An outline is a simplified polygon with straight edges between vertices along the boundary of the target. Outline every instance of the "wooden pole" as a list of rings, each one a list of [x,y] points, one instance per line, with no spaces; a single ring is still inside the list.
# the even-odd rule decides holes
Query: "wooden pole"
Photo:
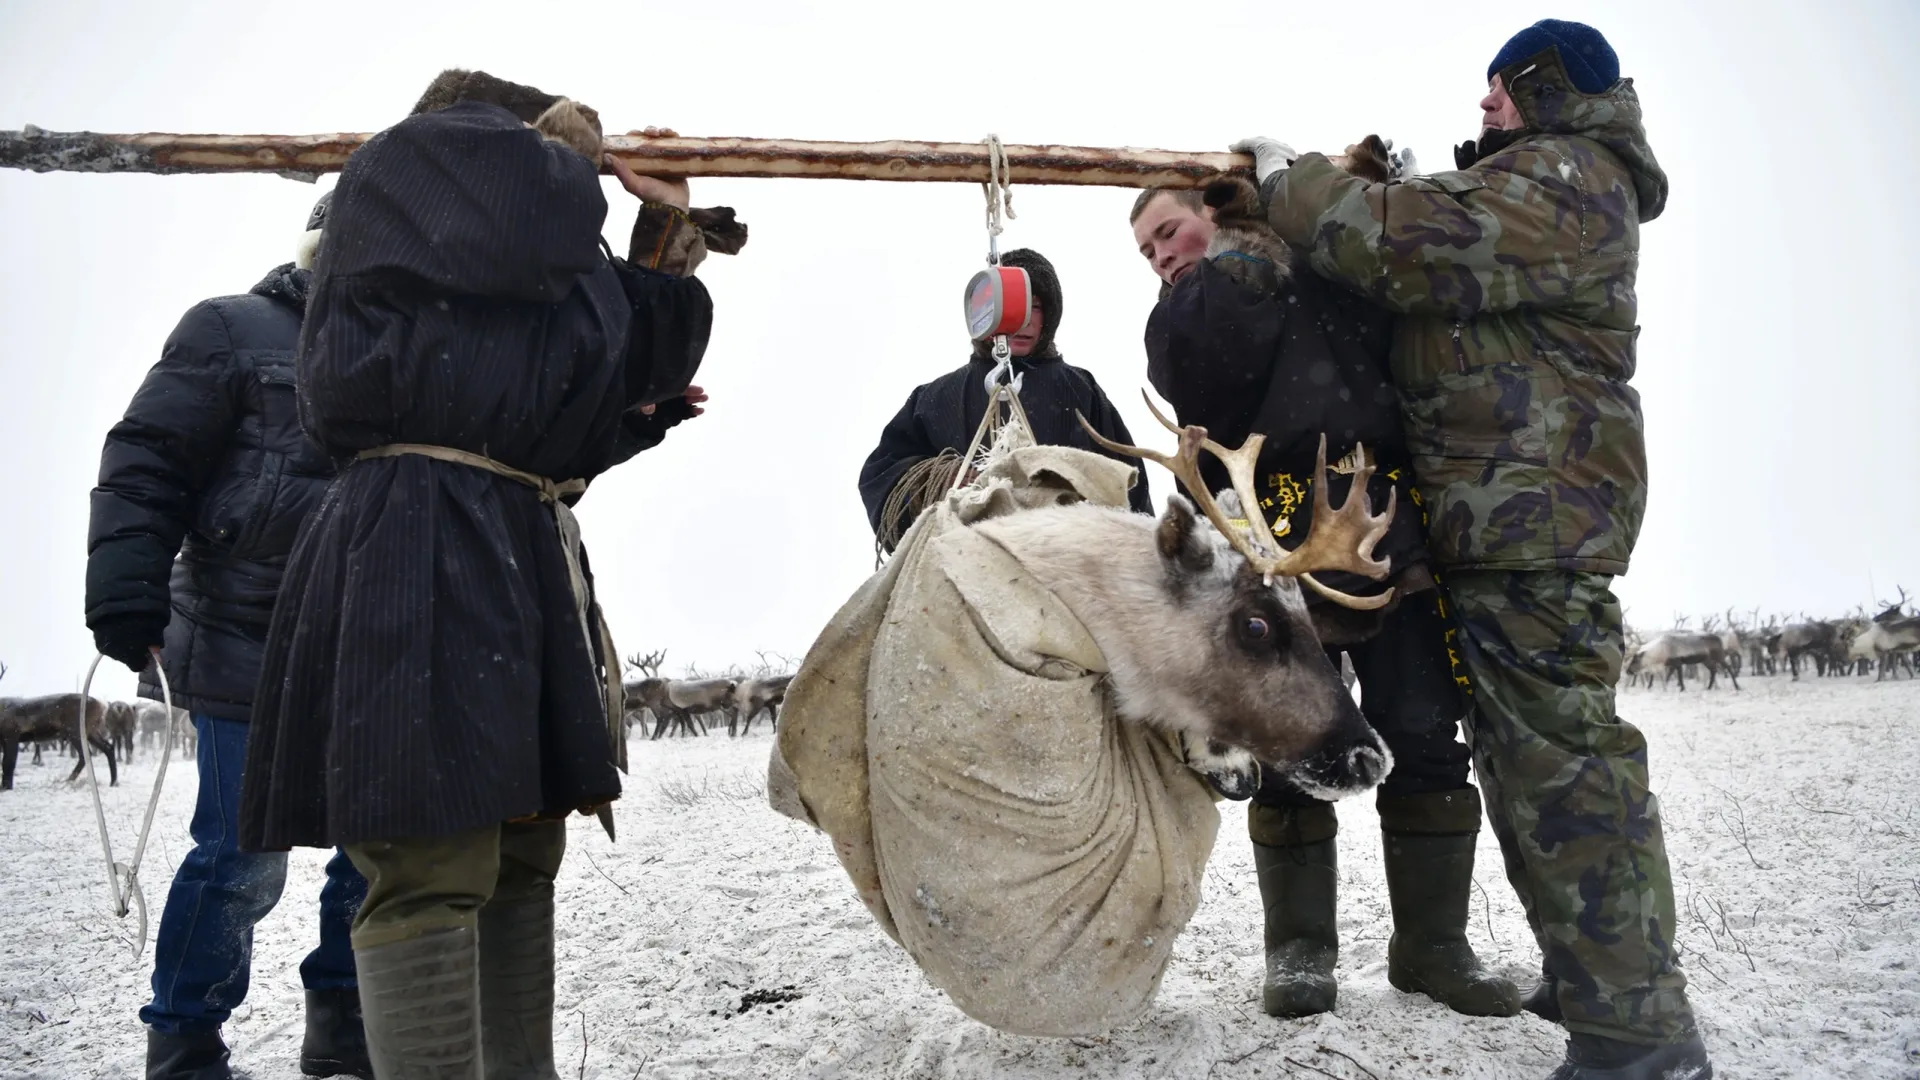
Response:
[[[856,143],[774,139],[655,137],[635,134],[609,137],[607,149],[642,174],[666,177],[803,178],[935,182],[985,182],[989,176],[986,144],[894,141]],[[175,174],[268,173],[306,180],[339,170],[369,135],[345,133],[294,136],[276,135],[111,134],[48,132],[30,126],[22,131],[0,131],[0,167],[38,171]],[[1230,170],[1251,170],[1251,156],[1224,152],[1188,153],[1162,150],[1041,145],[1005,145],[1013,184],[1083,185],[1121,187],[1198,187]]]

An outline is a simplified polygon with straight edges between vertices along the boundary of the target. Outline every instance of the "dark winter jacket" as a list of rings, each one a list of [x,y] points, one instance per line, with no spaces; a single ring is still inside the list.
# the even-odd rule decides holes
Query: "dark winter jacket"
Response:
[[[345,464],[295,545],[265,653],[240,813],[243,845],[256,850],[445,835],[509,820],[602,805],[620,793],[601,688],[600,658],[582,630],[553,513],[534,488],[469,465],[415,456],[354,459],[359,452],[401,442],[453,447],[553,481],[590,480],[657,438],[657,426],[636,407],[681,395],[705,351],[712,303],[699,280],[608,260],[599,239],[607,209],[594,162],[534,132],[503,107],[470,102],[411,117],[366,142],[341,173],[322,242],[297,366],[301,412],[308,430]],[[652,253],[677,251],[671,237],[691,227],[684,213],[647,205],[635,241]]]
[[[985,380],[994,368],[990,342],[976,342],[971,362],[915,389],[881,434],[880,441],[863,466],[858,483],[871,525],[883,546],[890,551],[901,536],[881,534],[885,507],[897,484],[916,464],[945,452],[965,454],[985,414],[987,399]],[[1132,444],[1128,429],[1090,372],[1064,363],[1054,343],[1064,306],[1063,293],[1051,263],[1035,251],[1018,249],[1007,253],[1002,264],[1027,269],[1032,282],[1035,302],[1044,314],[1043,329],[1028,357],[1013,359],[1013,372],[1020,380],[1020,399],[1040,444],[1069,446],[1104,453],[1138,467],[1138,460],[1116,456],[1098,447],[1079,425],[1076,409],[1108,440]],[[1135,512],[1151,513],[1152,505],[1144,470],[1139,470],[1129,501]],[[923,507],[916,498],[899,521],[901,535]]]
[[[1235,448],[1255,431],[1267,437],[1256,471],[1268,523],[1289,522],[1282,546],[1294,547],[1310,530],[1316,456],[1321,434],[1326,435],[1328,465],[1336,468],[1329,499],[1337,507],[1352,483],[1337,465],[1360,443],[1378,468],[1368,491],[1375,513],[1384,508],[1392,486],[1400,486],[1397,515],[1374,555],[1391,560],[1395,574],[1426,559],[1418,508],[1409,497],[1411,483],[1398,399],[1388,373],[1391,317],[1351,292],[1325,282],[1298,259],[1277,294],[1244,287],[1212,260],[1199,263],[1155,306],[1146,331],[1150,383],[1174,408],[1179,423],[1203,425],[1216,442]],[[1364,596],[1390,585],[1335,572],[1315,576],[1328,586]],[[1203,457],[1203,474],[1216,492],[1231,485],[1224,469],[1210,457]]]
[[[164,643],[162,657],[176,706],[230,720],[247,721],[275,599],[295,536],[334,472],[331,461],[301,430],[296,410],[294,360],[311,275],[289,264],[276,268],[248,293],[195,304],[183,317],[121,419],[108,434],[91,503],[86,584],[86,619],[90,628],[138,642]],[[158,680],[149,672],[141,681],[142,696],[159,698]]]

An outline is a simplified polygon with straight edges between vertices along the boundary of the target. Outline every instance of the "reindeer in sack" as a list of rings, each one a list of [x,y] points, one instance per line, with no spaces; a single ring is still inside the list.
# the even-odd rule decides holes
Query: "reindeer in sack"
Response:
[[[1171,497],[1160,519],[1125,512],[1134,469],[1102,455],[1065,447],[1024,445],[1010,423],[974,480],[923,512],[888,563],[856,592],[820,635],[790,686],[770,765],[768,797],[777,810],[823,829],[875,920],[968,1015],[999,1029],[1030,1035],[1091,1035],[1128,1023],[1152,1003],[1176,937],[1193,914],[1219,819],[1204,772],[1229,785],[1250,783],[1260,761],[1283,763],[1298,784],[1329,799],[1375,785],[1391,767],[1385,746],[1365,722],[1315,638],[1300,587],[1362,609],[1392,597],[1354,598],[1320,586],[1312,571],[1340,569],[1379,579],[1388,567],[1369,556],[1395,509],[1372,515],[1362,475],[1339,510],[1327,505],[1324,483],[1306,540],[1285,552],[1257,518],[1251,530],[1234,525],[1241,508],[1259,507],[1252,476],[1262,437],[1228,452],[1197,427],[1179,428],[1154,412],[1180,439],[1174,455],[1100,441],[1114,451],[1164,464],[1196,498]],[[1226,464],[1235,493],[1211,498],[1198,470],[1203,451]]]

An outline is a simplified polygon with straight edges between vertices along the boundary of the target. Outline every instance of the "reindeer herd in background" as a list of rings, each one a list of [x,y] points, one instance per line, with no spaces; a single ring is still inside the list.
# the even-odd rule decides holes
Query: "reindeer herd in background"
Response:
[[[1920,622],[1903,587],[1897,600],[1871,616],[1862,608],[1847,616],[1823,620],[1729,613],[1704,618],[1694,630],[1682,616],[1671,630],[1646,635],[1628,628],[1628,649],[1622,677],[1624,685],[1677,685],[1680,691],[1703,674],[1712,690],[1724,676],[1737,691],[1741,674],[1775,676],[1784,665],[1792,678],[1876,675],[1875,680],[1916,676],[1915,654],[1920,651]],[[724,721],[729,736],[746,735],[763,714],[776,725],[794,664],[789,658],[762,653],[756,666],[707,677],[691,671],[685,680],[660,677],[666,650],[626,658],[625,701],[628,727],[656,740],[668,735],[704,735]],[[149,749],[164,742],[194,753],[194,728],[184,710],[175,709],[172,717],[156,701],[110,702],[89,698],[85,705],[85,739],[89,748],[106,759],[111,783],[117,783],[118,763],[132,761],[136,745]],[[12,789],[20,748],[32,747],[34,765],[41,764],[43,750],[54,747],[79,758],[81,695],[69,693],[26,698],[0,697],[0,791]],[[77,760],[68,779],[77,779],[85,764]],[[0,680],[8,669],[0,662]]]
[[[71,693],[24,698],[0,697],[0,792],[13,787],[19,752],[23,745],[33,748],[32,765],[42,764],[42,750],[63,748],[78,759],[67,779],[75,780],[86,764],[79,751],[82,709],[82,695]],[[175,709],[171,721],[164,705],[152,701],[110,702],[85,698],[85,737],[88,748],[106,759],[111,785],[117,785],[118,762],[132,762],[136,743],[149,749],[162,740],[195,752],[194,730],[184,710]],[[6,676],[7,666],[0,662],[0,680]]]
[[[1909,599],[1903,587],[1897,600],[1870,617],[1864,608],[1842,618],[1818,620],[1803,617],[1784,623],[1778,615],[1761,622],[1757,610],[1742,620],[1732,611],[1703,619],[1698,630],[1687,629],[1688,618],[1679,617],[1673,630],[1647,635],[1628,629],[1628,651],[1622,679],[1630,685],[1676,682],[1684,692],[1687,678],[1705,672],[1709,690],[1725,675],[1736,690],[1743,665],[1750,675],[1774,675],[1784,663],[1793,679],[1800,679],[1804,667],[1809,674],[1832,677],[1875,674],[1877,681],[1904,673],[1915,677],[1915,652],[1920,649],[1920,616],[1909,611]]]
[[[710,716],[725,720],[729,737],[747,734],[763,712],[774,725],[792,675],[775,669],[795,666],[788,658],[761,653],[759,666],[748,672],[733,671],[716,677],[702,677],[690,671],[688,679],[669,679],[658,676],[666,655],[665,649],[644,655],[636,653],[626,658],[625,703],[629,734],[636,726],[645,732],[649,718],[653,719],[650,738],[656,740],[667,734],[706,735]]]

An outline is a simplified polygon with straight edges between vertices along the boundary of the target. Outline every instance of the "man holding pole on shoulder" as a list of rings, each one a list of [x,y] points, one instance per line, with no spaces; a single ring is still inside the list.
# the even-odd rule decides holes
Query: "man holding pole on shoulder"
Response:
[[[434,80],[410,117],[366,142],[341,173],[297,362],[301,415],[310,434],[345,465],[294,548],[266,649],[242,807],[243,843],[254,849],[341,844],[370,883],[352,932],[370,1056],[381,1080],[553,1076],[554,880],[566,848],[566,818],[577,810],[609,817],[625,752],[618,660],[598,607],[572,506],[594,477],[661,439],[667,426],[696,414],[702,394],[689,385],[707,344],[713,303],[692,271],[710,246],[736,251],[746,232],[729,210],[689,211],[686,185],[615,171],[640,204],[627,260],[603,254],[602,134],[596,113],[572,101],[476,72],[449,71]]]
[[[1713,1074],[1687,999],[1674,945],[1674,896],[1643,735],[1614,712],[1624,627],[1610,578],[1625,572],[1646,502],[1646,462],[1638,395],[1627,385],[1635,369],[1635,280],[1639,226],[1663,210],[1669,186],[1647,143],[1638,97],[1602,34],[1582,24],[1546,19],[1514,35],[1488,66],[1482,137],[1456,152],[1457,171],[1375,184],[1347,174],[1318,153],[1298,157],[1274,140],[1252,139],[1234,147],[1254,153],[1271,226],[1321,273],[1400,315],[1392,358],[1420,500],[1474,690],[1473,747],[1489,816],[1544,958],[1544,979],[1526,1007],[1568,1028],[1568,1055],[1552,1080],[1704,1080]]]

